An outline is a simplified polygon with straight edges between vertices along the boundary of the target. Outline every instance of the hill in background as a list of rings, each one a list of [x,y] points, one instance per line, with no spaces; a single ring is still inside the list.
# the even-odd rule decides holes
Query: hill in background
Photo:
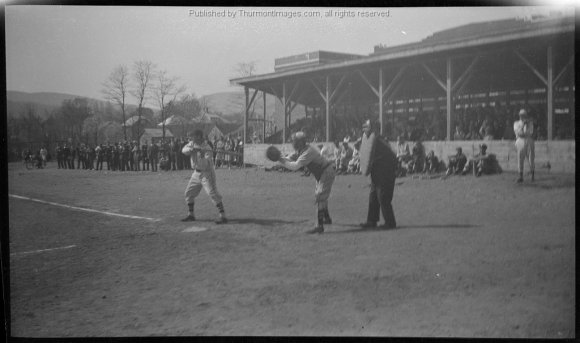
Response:
[[[36,114],[45,119],[49,115],[51,111],[55,110],[61,105],[64,100],[71,100],[75,98],[86,98],[82,96],[71,94],[48,92],[31,93],[16,91],[7,91],[7,113],[15,117],[19,117],[26,114],[28,107],[32,105],[36,109]],[[205,100],[208,106],[210,113],[217,114],[227,121],[239,124],[243,124],[243,117],[245,102],[245,96],[243,91],[235,91],[210,94],[201,97],[201,100]],[[275,124],[280,128],[283,124],[282,111],[282,107],[278,99],[271,95],[267,95],[266,108],[266,116],[268,121],[275,117]],[[261,91],[259,92],[250,111],[253,109],[256,118],[263,118],[263,103]],[[292,120],[304,117],[304,108],[301,106],[297,106],[292,113]],[[108,102],[99,99],[87,98],[90,102],[96,102],[104,105]],[[126,106],[129,113],[136,109],[135,105],[130,104]],[[153,109],[156,114],[158,109]],[[251,90],[250,97],[254,93]]]

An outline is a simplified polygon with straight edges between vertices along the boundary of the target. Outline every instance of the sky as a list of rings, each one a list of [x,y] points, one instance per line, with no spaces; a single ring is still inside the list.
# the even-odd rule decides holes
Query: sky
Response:
[[[182,7],[127,7],[39,5],[7,5],[5,13],[6,43],[6,73],[7,89],[26,92],[58,92],[103,99],[102,84],[114,68],[121,64],[131,67],[136,60],[149,60],[156,64],[159,70],[165,70],[172,76],[179,77],[179,82],[187,87],[187,92],[200,96],[220,92],[236,91],[240,88],[232,85],[229,80],[240,76],[235,69],[238,63],[255,61],[258,74],[273,72],[275,58],[322,50],[369,55],[377,44],[392,46],[419,41],[435,32],[469,23],[544,14],[554,11],[570,11],[574,8],[558,6],[419,8],[336,8]],[[252,11],[269,11],[283,12],[258,18]],[[363,13],[383,15],[362,17]],[[294,12],[300,16],[289,17],[288,12]]]

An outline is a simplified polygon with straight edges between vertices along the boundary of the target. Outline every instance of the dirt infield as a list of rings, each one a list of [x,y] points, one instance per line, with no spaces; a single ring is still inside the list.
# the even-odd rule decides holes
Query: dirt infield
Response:
[[[182,192],[191,173],[186,171],[153,173],[58,170],[54,164],[43,170],[23,170],[20,164],[9,164],[9,194],[107,212],[160,219],[156,221],[118,217],[9,197],[12,336],[25,337],[257,335],[508,337],[575,338],[575,175],[540,174],[534,184],[514,185],[515,173],[475,178],[471,176],[427,180],[399,178],[393,203],[399,229],[362,231],[355,226],[366,218],[368,190],[363,176],[337,176],[329,206],[334,222],[323,235],[304,235],[313,223],[314,179],[291,173],[266,172],[258,169],[218,170],[218,184],[231,223],[223,226],[212,224],[218,212],[203,192],[196,204],[197,223],[183,223],[178,220],[187,214]]]

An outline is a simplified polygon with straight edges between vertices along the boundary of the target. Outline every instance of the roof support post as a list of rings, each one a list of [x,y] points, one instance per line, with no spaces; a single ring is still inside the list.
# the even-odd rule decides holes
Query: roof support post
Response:
[[[446,140],[449,141],[451,140],[451,130],[452,124],[451,126],[452,116],[452,91],[451,93],[452,87],[452,62],[451,58],[447,58],[447,72],[446,93],[447,121],[447,127]]]
[[[248,87],[244,87],[245,97],[245,110],[244,115],[243,134],[243,143],[245,147],[245,145],[247,141],[247,126],[248,122],[249,106],[249,89]]]
[[[552,141],[553,137],[553,89],[554,85],[553,78],[553,63],[552,46],[548,46],[547,51],[547,135],[548,140]]]
[[[326,75],[326,93],[325,97],[326,113],[326,142],[330,142],[330,89],[330,76]]]
[[[286,84],[287,83],[283,82],[283,93],[282,97],[283,111],[283,116],[284,120],[282,136],[282,142],[283,144],[286,143],[286,127],[287,107],[287,101],[286,88]]]
[[[383,99],[384,95],[383,88],[383,70],[381,66],[379,69],[379,88],[378,92],[379,102],[379,115],[380,135],[383,135],[384,131],[383,114]]]
[[[266,135],[266,94],[268,94],[264,91],[262,91],[263,101],[263,131],[262,142],[265,143]]]

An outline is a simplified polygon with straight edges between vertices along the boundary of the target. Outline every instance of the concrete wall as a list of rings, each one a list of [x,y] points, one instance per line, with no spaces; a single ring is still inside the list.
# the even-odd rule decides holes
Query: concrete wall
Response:
[[[464,153],[469,157],[478,152],[478,147],[480,143],[485,143],[488,147],[487,151],[491,154],[495,154],[499,163],[503,170],[508,171],[517,171],[517,156],[515,146],[513,141],[431,141],[423,142],[426,152],[433,150],[436,156],[447,163],[447,156],[455,154],[456,147],[461,147]],[[546,170],[547,163],[549,162],[552,172],[571,173],[575,173],[575,141],[568,141],[540,141],[535,142],[535,165],[537,170]],[[276,164],[265,158],[265,151],[269,144],[246,144],[244,151],[244,159],[246,163],[264,167],[271,167]],[[291,144],[280,144],[276,145],[285,155],[293,152]],[[396,151],[396,143],[391,141],[391,145]],[[327,145],[334,143],[311,143],[314,145],[322,144]]]

